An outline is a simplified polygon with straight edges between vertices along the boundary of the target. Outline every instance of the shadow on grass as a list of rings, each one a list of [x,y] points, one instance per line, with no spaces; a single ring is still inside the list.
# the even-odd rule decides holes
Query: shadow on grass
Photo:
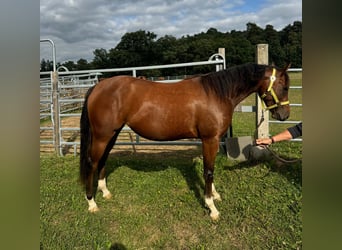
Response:
[[[284,162],[280,161],[275,158],[268,158],[270,159],[258,160],[252,160],[241,162],[237,162],[231,166],[226,165],[224,168],[226,170],[233,171],[239,169],[252,168],[257,166],[261,164],[264,164],[270,171],[278,173],[286,177],[289,182],[293,183],[297,186],[302,187],[302,159],[294,159],[297,161],[291,162]]]
[[[119,243],[115,243],[111,245],[110,250],[126,250],[127,249],[123,244]]]
[[[198,171],[198,164],[194,159],[198,158],[201,154],[201,149],[172,150],[165,150],[157,152],[153,151],[143,151],[134,153],[130,150],[111,153],[108,158],[106,165],[106,175],[109,176],[116,173],[114,171],[122,166],[125,166],[135,171],[152,172],[164,171],[169,168],[175,168],[181,173],[185,180],[189,189],[194,193],[197,200],[200,205],[204,206],[203,198],[204,186],[204,182],[202,174],[202,169]],[[286,177],[289,182],[301,189],[302,185],[302,163],[301,159],[293,163],[282,163],[272,158],[273,159],[257,160],[259,161],[253,160],[241,162],[231,162],[223,163],[223,170],[233,171],[241,169],[245,169],[257,167],[263,164],[268,168],[270,172],[276,172]]]
[[[152,172],[163,171],[169,168],[175,168],[181,173],[185,180],[189,189],[194,193],[196,198],[201,205],[203,205],[203,197],[204,183],[202,175],[196,169],[196,164],[193,159],[201,154],[201,150],[195,149],[189,149],[187,150],[174,150],[158,152],[139,152],[133,153],[130,151],[117,152],[109,155],[106,165],[106,175],[115,174],[115,170],[123,166],[125,166],[133,170],[137,171]]]

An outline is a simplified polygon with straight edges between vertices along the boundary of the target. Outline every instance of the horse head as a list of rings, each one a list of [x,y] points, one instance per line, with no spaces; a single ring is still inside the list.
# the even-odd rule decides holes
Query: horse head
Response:
[[[290,81],[287,71],[291,64],[287,64],[283,69],[278,69],[277,67],[271,66],[266,67],[264,78],[261,81],[261,86],[258,91],[260,97],[263,101],[263,105],[266,110],[270,110],[273,118],[282,121],[286,120],[290,114],[290,109],[288,97],[288,93],[289,89]]]

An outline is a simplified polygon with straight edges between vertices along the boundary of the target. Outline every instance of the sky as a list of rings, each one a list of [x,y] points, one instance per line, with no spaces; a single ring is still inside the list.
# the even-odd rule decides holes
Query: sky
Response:
[[[134,32],[140,30],[150,31],[157,35],[157,39],[166,35],[171,35],[177,38],[188,35],[192,35],[205,32],[210,28],[215,28],[221,32],[229,32],[233,30],[245,30],[248,22],[254,23],[264,29],[268,23],[278,31],[295,21],[302,21],[302,0],[170,0],[67,0],[40,0],[40,39],[50,39],[54,42],[56,49],[56,61],[62,63],[69,60],[76,62],[81,58],[92,61],[94,50],[102,48],[108,50],[115,47],[120,41],[122,36],[128,32]],[[40,42],[40,59],[52,60],[52,52],[50,43]]]

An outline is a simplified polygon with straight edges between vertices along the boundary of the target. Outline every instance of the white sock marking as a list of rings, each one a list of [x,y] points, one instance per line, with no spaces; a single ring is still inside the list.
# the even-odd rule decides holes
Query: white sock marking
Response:
[[[214,185],[212,182],[212,190],[213,198],[214,200],[218,200],[221,201],[221,199],[220,195],[216,190]]]
[[[98,182],[98,189],[100,189],[103,193],[103,197],[108,199],[111,198],[111,194],[107,188],[106,184],[106,180],[105,178],[103,179],[99,179]]]
[[[214,200],[213,197],[205,197],[205,202],[209,209],[210,209],[211,213],[210,212],[210,217],[214,220],[218,219],[219,215],[219,213],[214,204]]]
[[[97,212],[99,210],[95,201],[94,202],[94,198],[93,198],[90,200],[89,200],[86,198],[88,202],[89,207],[88,210],[88,211],[93,212]]]

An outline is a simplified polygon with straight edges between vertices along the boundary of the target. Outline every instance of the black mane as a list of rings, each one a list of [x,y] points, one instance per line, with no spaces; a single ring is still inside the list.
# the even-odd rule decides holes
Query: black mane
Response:
[[[235,93],[242,93],[250,90],[254,86],[256,85],[258,81],[264,77],[265,70],[268,65],[261,65],[254,63],[249,63],[241,65],[236,66],[220,71],[211,73],[201,76],[201,83],[206,93],[212,92],[218,96],[222,101]]]

